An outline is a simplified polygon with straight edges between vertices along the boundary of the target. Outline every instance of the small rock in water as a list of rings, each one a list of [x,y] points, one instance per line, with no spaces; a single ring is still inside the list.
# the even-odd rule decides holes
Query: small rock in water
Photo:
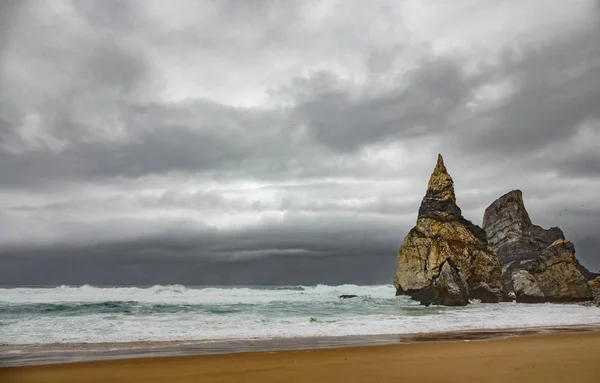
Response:
[[[345,299],[357,297],[357,295],[347,294],[343,294],[345,295],[340,295],[339,298]]]
[[[317,320],[317,318],[313,317],[309,317],[309,322],[316,322]]]

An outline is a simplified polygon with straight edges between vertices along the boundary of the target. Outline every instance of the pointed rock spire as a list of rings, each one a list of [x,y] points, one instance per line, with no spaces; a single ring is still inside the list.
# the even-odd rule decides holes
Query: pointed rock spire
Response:
[[[443,158],[441,154],[438,154],[438,156],[436,166],[434,170],[434,173],[439,172],[447,173],[447,170],[445,166]]]
[[[497,302],[506,296],[502,282],[502,269],[497,256],[487,245],[486,232],[463,217],[456,203],[453,181],[444,164],[443,158],[439,154],[437,163],[429,181],[427,192],[422,201],[416,225],[410,230],[398,252],[398,269],[394,280],[397,295],[408,295],[426,305],[430,303],[448,305],[463,305],[468,303],[468,299],[479,299],[483,302]]]
[[[506,233],[502,233],[502,240],[508,234],[510,238],[517,236],[521,236],[528,231],[533,224],[524,205],[523,196],[521,190],[516,189],[509,192],[499,198],[490,205],[485,211],[483,219],[483,227],[486,232],[495,232],[499,229],[491,227],[491,225],[503,225],[502,228],[511,228],[510,233]],[[490,244],[496,251],[500,238],[490,238]]]
[[[419,217],[430,217],[440,219],[457,218],[461,216],[461,210],[456,204],[456,200],[453,181],[446,168],[442,155],[438,154],[437,163],[431,176],[428,184],[428,188],[419,210]]]
[[[493,250],[497,251],[501,261],[506,262],[514,259],[508,259],[503,245],[517,241],[525,238],[524,243],[516,247],[510,246],[510,252],[514,256],[521,259],[531,259],[535,258],[537,253],[546,247],[551,245],[555,240],[565,238],[563,232],[558,228],[553,228],[545,230],[533,224],[525,207],[522,192],[517,189],[509,192],[499,198],[490,205],[485,211],[483,219],[483,229],[486,231],[489,245]]]
[[[456,202],[456,199],[454,189],[453,180],[447,171],[442,155],[438,154],[437,164],[429,180],[426,198],[440,200],[451,200]]]

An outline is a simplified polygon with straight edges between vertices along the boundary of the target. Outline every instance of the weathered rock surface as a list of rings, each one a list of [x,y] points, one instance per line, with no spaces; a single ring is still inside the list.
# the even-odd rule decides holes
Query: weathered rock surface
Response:
[[[503,277],[508,291],[514,293],[518,302],[558,302],[585,301],[593,298],[583,270],[588,271],[575,259],[575,249],[572,243],[565,239],[563,232],[557,227],[545,229],[533,224],[525,208],[521,191],[513,190],[498,199],[486,209],[483,220],[483,227],[486,232],[489,246],[496,251],[503,266]]]
[[[588,284],[592,293],[594,300],[595,305],[600,306],[600,276],[594,279],[589,281]]]
[[[600,292],[600,277],[598,277],[594,279],[588,282],[588,283],[590,287],[594,292],[596,291]]]
[[[513,286],[515,295],[518,301],[527,303],[531,303],[540,302],[544,300],[544,295],[539,286],[536,279],[528,272],[524,270],[518,270],[513,272],[512,276],[513,282]]]
[[[504,264],[514,261],[519,261],[535,259],[540,251],[552,244],[556,240],[565,238],[563,232],[557,227],[553,227],[547,230],[533,224],[525,208],[521,190],[513,190],[493,202],[485,211],[483,219],[483,228],[486,233],[489,246],[497,251],[500,261]]]
[[[501,275],[502,270],[496,254],[488,247],[485,231],[464,218],[460,209],[456,204],[453,181],[448,173],[440,154],[436,166],[430,178],[426,194],[421,204],[416,224],[405,237],[398,254],[398,267],[394,282],[398,295],[408,295],[424,304],[461,305],[467,304],[469,299],[480,299],[485,302],[499,302],[505,295]]]
[[[460,270],[452,260],[451,258],[447,258],[438,268],[440,270],[439,274],[433,275],[431,284],[432,288],[433,302],[441,305],[452,306],[466,306],[469,302],[469,292],[467,284],[460,274]]]

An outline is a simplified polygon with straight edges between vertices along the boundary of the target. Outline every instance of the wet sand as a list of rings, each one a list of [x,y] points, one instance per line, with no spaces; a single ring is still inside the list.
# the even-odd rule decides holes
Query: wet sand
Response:
[[[451,382],[545,382],[600,382],[600,331],[587,332],[542,334],[480,340],[454,340],[386,345],[288,351],[253,352],[205,355],[127,359],[0,368],[0,381],[4,383],[29,382],[216,382]]]
[[[297,350],[359,346],[388,345],[392,344],[452,340],[478,340],[547,333],[600,331],[600,325],[536,327],[501,329],[480,329],[445,332],[434,332],[407,334],[367,335],[318,337],[250,339],[166,341],[157,341],[110,343],[72,343],[0,345],[0,367],[61,363],[131,358],[214,354],[241,352]]]

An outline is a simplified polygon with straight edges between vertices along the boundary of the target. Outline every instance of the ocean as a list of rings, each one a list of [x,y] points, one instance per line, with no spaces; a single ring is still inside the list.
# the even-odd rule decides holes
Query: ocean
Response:
[[[68,286],[25,288],[0,288],[0,343],[4,345],[98,343],[173,341],[206,341],[256,339],[333,337],[338,336],[400,334],[488,329],[497,330],[514,328],[581,325],[600,325],[600,308],[557,304],[520,304],[514,303],[484,304],[475,302],[465,307],[424,307],[406,297],[395,297],[393,285],[363,286],[350,285],[330,286],[262,286],[216,287],[175,285],[143,287],[100,287],[86,285],[77,287]],[[357,294],[358,298],[340,299],[341,294]]]

